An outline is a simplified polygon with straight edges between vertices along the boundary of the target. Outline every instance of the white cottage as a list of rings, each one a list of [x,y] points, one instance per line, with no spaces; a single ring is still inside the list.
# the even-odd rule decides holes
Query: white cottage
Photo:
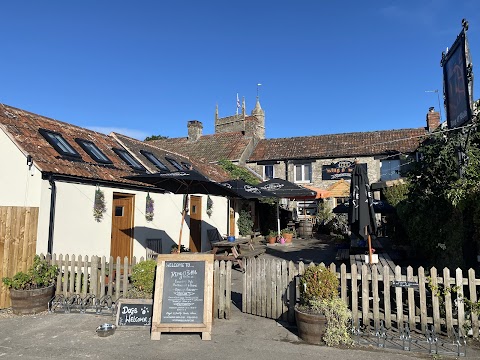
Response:
[[[192,167],[214,181],[228,180],[228,175],[221,168],[157,148],[136,140],[117,134],[109,136],[5,105],[0,104],[0,153],[3,169],[0,173],[0,207],[29,207],[38,208],[38,221],[36,241],[36,253],[50,253],[84,255],[141,257],[148,253],[148,248],[155,252],[168,253],[179,240],[184,196],[165,193],[160,189],[129,180],[124,177],[140,173],[159,171],[159,163],[165,166],[164,171],[176,171],[179,166]],[[184,223],[181,243],[193,251],[205,251],[210,249],[206,230],[216,227],[221,233],[227,233],[229,211],[227,198],[212,196],[213,208],[207,213],[207,195],[195,194],[190,197],[190,211]],[[153,200],[153,218],[147,207],[147,197]],[[100,217],[94,217],[94,204],[99,211]]]

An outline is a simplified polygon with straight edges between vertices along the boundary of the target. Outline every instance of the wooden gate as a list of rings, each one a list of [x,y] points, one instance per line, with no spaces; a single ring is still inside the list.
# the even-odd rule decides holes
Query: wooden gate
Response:
[[[0,207],[0,278],[13,276],[17,271],[26,271],[33,262],[34,256],[36,252],[36,244],[38,221],[38,207]],[[0,308],[5,308],[10,306],[10,301],[9,292],[1,282],[0,303]]]

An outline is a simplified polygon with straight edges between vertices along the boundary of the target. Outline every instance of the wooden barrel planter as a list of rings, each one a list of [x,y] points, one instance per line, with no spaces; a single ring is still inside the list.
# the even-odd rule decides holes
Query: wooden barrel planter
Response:
[[[323,340],[322,340],[325,333],[327,324],[327,320],[325,316],[321,314],[312,314],[300,311],[296,306],[295,308],[295,315],[298,332],[298,336],[304,341],[310,344],[320,345],[324,344]]]
[[[20,290],[10,289],[10,295],[13,313],[19,315],[33,314],[41,312],[48,310],[48,303],[54,295],[55,288],[52,284],[51,286],[43,288],[31,290]]]
[[[307,220],[301,220],[299,224],[299,226],[298,233],[300,237],[305,238],[311,238],[313,233],[313,223]]]

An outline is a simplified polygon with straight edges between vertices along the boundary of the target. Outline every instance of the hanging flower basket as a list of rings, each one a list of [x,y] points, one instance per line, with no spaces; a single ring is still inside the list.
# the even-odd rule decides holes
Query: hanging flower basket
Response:
[[[103,215],[106,211],[106,207],[104,193],[98,186],[95,191],[95,195],[93,213],[94,217],[97,222],[99,222],[103,219]]]
[[[206,212],[209,217],[211,217],[211,216],[213,212],[213,202],[209,195],[207,198],[207,207]]]
[[[145,217],[148,222],[152,221],[154,217],[154,200],[149,196],[151,195],[147,194],[146,199],[146,204]]]

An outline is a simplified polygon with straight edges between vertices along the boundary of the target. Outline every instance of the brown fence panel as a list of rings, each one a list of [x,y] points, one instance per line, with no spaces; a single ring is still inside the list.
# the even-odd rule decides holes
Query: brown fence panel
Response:
[[[0,279],[4,277],[11,277],[19,271],[26,271],[33,261],[36,250],[36,241],[38,222],[38,207],[6,207],[0,206]],[[4,287],[2,282],[0,294],[0,308],[6,308],[10,306],[10,300],[9,291]]]

